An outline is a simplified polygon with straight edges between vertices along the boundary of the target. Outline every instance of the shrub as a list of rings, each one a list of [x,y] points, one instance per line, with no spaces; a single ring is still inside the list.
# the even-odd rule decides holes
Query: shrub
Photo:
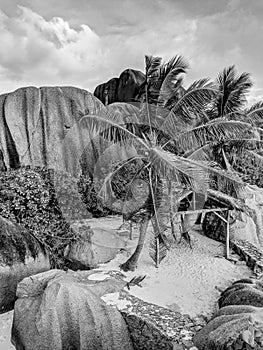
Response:
[[[11,265],[15,262],[25,262],[28,250],[34,259],[37,255],[39,250],[39,245],[36,240],[28,231],[21,227],[15,226],[8,221],[0,217],[0,251],[1,249],[0,263]]]
[[[0,214],[1,216],[21,225],[37,238],[46,248],[50,254],[52,267],[62,267],[65,263],[63,254],[66,246],[72,240],[77,239],[76,235],[70,228],[69,223],[64,218],[56,196],[56,191],[52,177],[53,172],[47,169],[32,170],[22,168],[17,170],[12,170],[0,173]]]
[[[113,212],[103,204],[102,200],[99,198],[98,193],[98,189],[93,182],[90,176],[88,175],[81,175],[79,179],[78,180],[78,189],[84,204],[85,204],[86,208],[87,211],[93,215],[91,216],[98,217],[103,217],[112,214]]]

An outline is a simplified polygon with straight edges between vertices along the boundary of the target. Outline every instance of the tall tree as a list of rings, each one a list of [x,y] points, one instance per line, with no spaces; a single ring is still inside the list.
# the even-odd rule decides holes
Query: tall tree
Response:
[[[221,183],[220,190],[227,187],[235,188],[242,185],[242,181],[230,172],[226,171],[212,163],[204,150],[209,145],[221,142],[229,142],[240,137],[249,132],[251,138],[255,137],[255,130],[250,124],[243,121],[228,120],[220,117],[201,125],[197,124],[214,101],[218,98],[218,88],[208,79],[202,79],[194,82],[187,88],[183,88],[182,77],[187,68],[182,58],[173,59],[167,63],[162,64],[161,59],[152,57],[146,56],[146,80],[144,84],[144,100],[139,108],[126,104],[118,103],[110,105],[110,111],[104,116],[87,115],[82,118],[81,122],[82,126],[96,131],[112,142],[117,142],[123,146],[132,145],[138,150],[136,158],[148,172],[150,191],[150,196],[143,214],[138,244],[135,251],[122,268],[126,270],[135,270],[144,243],[149,220],[153,218],[157,237],[165,244],[162,232],[161,218],[158,214],[158,205],[157,186],[152,185],[160,179],[168,180],[179,188],[205,193],[207,188],[212,184]],[[101,194],[106,201],[112,194],[111,186],[112,174],[109,174],[102,187]],[[228,98],[216,103],[222,106],[218,110],[225,113],[229,110],[231,93],[228,93]],[[234,100],[242,95],[238,88]],[[122,163],[119,168],[123,167],[126,162]],[[238,76],[238,81],[243,80]],[[230,75],[226,72],[226,77]],[[152,101],[149,105],[148,100]]]

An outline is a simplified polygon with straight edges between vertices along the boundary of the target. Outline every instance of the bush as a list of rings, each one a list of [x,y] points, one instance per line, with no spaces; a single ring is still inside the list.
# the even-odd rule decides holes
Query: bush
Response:
[[[113,212],[103,204],[102,200],[98,197],[98,190],[92,180],[90,176],[86,175],[81,175],[79,179],[78,180],[78,189],[84,204],[85,204],[86,208],[87,211],[92,214],[93,217],[103,217],[108,215],[113,214]]]
[[[1,251],[0,262],[10,266],[14,263],[21,262],[25,263],[25,259],[29,251],[33,258],[36,258],[40,247],[38,243],[34,237],[26,230],[17,225],[17,226],[4,219],[0,217],[0,249]]]
[[[54,178],[52,178],[54,174],[53,170],[43,169],[33,170],[21,168],[17,170],[12,170],[0,173],[0,215],[16,223],[18,223],[32,234],[43,244],[50,254],[52,267],[61,267],[66,263],[63,255],[65,248],[70,241],[77,239],[76,235],[71,229],[69,223],[65,219],[62,213],[60,206],[56,197],[56,190],[54,186]]]

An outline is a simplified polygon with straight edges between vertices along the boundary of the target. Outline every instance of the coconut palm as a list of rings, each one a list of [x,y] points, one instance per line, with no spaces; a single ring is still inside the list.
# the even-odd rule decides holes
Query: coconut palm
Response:
[[[201,149],[197,148],[197,152],[192,155],[200,158],[203,151],[209,152],[213,159],[220,163],[226,169],[231,169],[237,159],[246,158],[252,158],[256,167],[262,166],[263,160],[260,153],[262,149],[262,144],[261,140],[263,121],[263,102],[258,102],[247,108],[247,95],[253,84],[249,73],[244,72],[238,76],[235,66],[229,66],[219,73],[215,82],[218,87],[218,95],[206,112],[199,117],[199,126],[222,118],[222,120],[246,122],[257,128],[258,134],[253,132],[249,129],[242,135],[235,139],[229,140],[228,142],[222,141],[206,145]]]
[[[251,125],[243,121],[231,121],[219,118],[202,125],[197,125],[197,122],[218,95],[217,87],[208,79],[203,79],[196,81],[187,88],[182,87],[182,74],[187,70],[181,59],[175,58],[167,63],[162,63],[159,58],[146,56],[146,80],[144,84],[144,100],[139,108],[128,104],[118,103],[110,105],[108,111],[105,116],[89,115],[83,117],[80,122],[83,128],[88,128],[100,134],[105,138],[124,147],[133,146],[137,151],[137,155],[121,164],[114,173],[130,162],[136,160],[141,163],[143,169],[147,171],[150,196],[145,205],[141,223],[139,240],[134,253],[121,267],[125,270],[135,270],[145,239],[147,228],[151,218],[156,236],[161,244],[166,245],[161,219],[158,212],[160,197],[158,190],[167,180],[179,189],[190,189],[196,192],[205,192],[212,182],[216,183],[224,181],[226,185],[234,187],[242,186],[242,182],[231,173],[223,170],[218,167],[207,158],[194,159],[192,155],[209,143],[227,141],[241,136],[249,130],[253,135],[253,129]],[[113,195],[111,185],[113,173],[110,173],[105,180],[100,193],[105,202]],[[152,104],[146,102],[151,98]]]

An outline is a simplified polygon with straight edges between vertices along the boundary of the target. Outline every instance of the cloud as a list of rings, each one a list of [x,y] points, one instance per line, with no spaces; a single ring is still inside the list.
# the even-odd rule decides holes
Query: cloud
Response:
[[[5,49],[0,51],[0,66],[1,82],[6,82],[0,89],[5,92],[11,86],[31,85],[62,85],[67,84],[92,89],[99,83],[110,78],[114,75],[118,75],[124,69],[130,67],[143,69],[143,58],[145,53],[154,54],[165,53],[170,39],[169,31],[178,33],[170,40],[177,45],[183,39],[187,32],[191,33],[191,25],[182,24],[178,17],[177,24],[169,24],[162,29],[157,25],[156,29],[148,28],[146,23],[141,27],[125,22],[118,22],[121,29],[110,32],[100,36],[86,24],[82,24],[76,28],[71,27],[70,23],[59,17],[54,17],[48,20],[25,6],[18,6],[18,13],[14,16],[8,16],[0,11],[0,25],[1,29],[0,36],[1,44]],[[135,21],[135,12],[132,17]],[[123,27],[128,28],[126,32]]]
[[[78,31],[71,28],[69,24],[61,18],[56,17],[48,21],[38,14],[27,8],[18,6],[19,14],[15,17],[9,17],[0,11],[0,40],[3,49],[0,52],[0,57],[1,73],[14,82],[28,82],[31,84],[56,84],[70,83],[71,79],[78,83],[78,80],[83,86],[85,79],[94,78],[100,68],[100,63],[103,59],[104,53],[101,49],[101,41],[98,35],[94,32],[86,25],[82,25]],[[96,64],[97,69],[93,70]]]
[[[198,6],[191,0],[124,0],[112,0],[111,2],[103,0],[78,0],[78,7],[74,0],[14,0],[17,6],[5,5],[5,13],[0,11],[0,38],[3,49],[0,50],[0,91],[4,92],[25,85],[72,85],[93,90],[97,84],[119,75],[122,70],[127,68],[144,69],[144,54],[159,55],[167,59],[176,54],[182,54],[190,61],[191,67],[186,81],[189,85],[193,80],[209,76],[213,79],[225,66],[236,64],[239,72],[246,71],[251,73],[256,85],[252,91],[253,99],[263,95],[263,75],[261,67],[263,51],[258,41],[263,32],[260,14],[263,14],[263,6],[247,0],[204,0],[198,1]],[[0,6],[4,0],[0,0]]]

